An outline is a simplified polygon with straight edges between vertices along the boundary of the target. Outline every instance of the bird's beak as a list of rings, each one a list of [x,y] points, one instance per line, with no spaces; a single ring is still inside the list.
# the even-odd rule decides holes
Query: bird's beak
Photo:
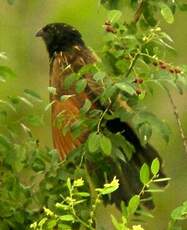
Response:
[[[41,29],[34,35],[37,37],[43,37],[44,32],[43,29]]]

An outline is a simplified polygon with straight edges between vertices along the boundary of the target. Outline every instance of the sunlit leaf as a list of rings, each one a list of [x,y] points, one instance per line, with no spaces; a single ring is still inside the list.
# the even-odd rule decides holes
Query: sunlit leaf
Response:
[[[62,221],[72,221],[70,222],[74,221],[74,216],[69,214],[70,215],[63,215],[59,217],[61,218],[58,218]]]
[[[113,23],[117,22],[121,17],[122,16],[122,12],[118,10],[112,10],[108,12],[108,17],[107,17],[110,22]]]
[[[144,163],[140,170],[140,179],[141,181],[144,185],[148,183],[150,178],[150,174],[148,165],[145,163]]]
[[[56,95],[57,94],[56,89],[57,88],[51,86],[49,87],[48,88],[48,92],[53,95]]]
[[[130,84],[126,83],[116,83],[115,86],[121,90],[126,92],[130,94],[131,95],[133,95],[137,92],[135,90]]]
[[[157,175],[159,171],[160,167],[160,163],[158,159],[159,158],[157,158],[153,160],[151,166],[151,172],[154,174],[152,175]]]
[[[174,21],[174,17],[172,11],[168,5],[162,2],[160,2],[161,14],[167,23],[172,24]]]
[[[131,215],[135,213],[138,207],[140,202],[140,198],[139,195],[134,195],[130,200],[128,204],[127,211],[128,211],[128,215]]]

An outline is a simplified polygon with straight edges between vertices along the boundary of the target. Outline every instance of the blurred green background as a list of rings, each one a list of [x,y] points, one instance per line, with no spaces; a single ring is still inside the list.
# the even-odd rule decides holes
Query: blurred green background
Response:
[[[48,73],[49,69],[48,60],[48,56],[43,43],[40,39],[35,39],[35,32],[45,24],[53,22],[65,22],[74,26],[80,30],[87,45],[91,47],[99,54],[102,43],[103,25],[107,13],[105,9],[98,4],[99,0],[53,0],[25,0],[23,1],[17,0],[14,5],[10,5],[4,0],[0,0],[0,51],[5,51],[8,57],[8,61],[2,61],[16,72],[17,78],[4,84],[0,83],[0,97],[21,94],[25,88],[33,89],[40,94],[47,104],[48,98]],[[168,145],[156,134],[153,136],[152,141],[156,148],[160,150],[164,160],[166,174],[173,179],[165,192],[154,196],[156,203],[156,208],[153,212],[155,219],[147,219],[146,230],[165,230],[168,222],[171,210],[187,199],[187,155],[184,151],[183,146],[172,110],[166,94],[159,88],[155,88],[154,96],[150,96],[146,98],[146,102],[147,108],[169,123],[172,130],[171,140]],[[163,25],[163,29],[167,31],[175,41],[175,47],[178,54],[169,56],[170,61],[179,64],[187,64],[187,32],[185,23],[187,22],[187,14],[179,12],[176,16],[175,23],[171,25]],[[35,128],[33,131],[36,138],[38,138],[43,145],[51,146],[50,118],[49,111],[45,118],[45,126],[40,128]],[[177,105],[185,132],[187,134],[187,95],[179,95],[172,90],[173,97]],[[107,217],[101,217],[106,221],[103,223],[106,227],[109,221]],[[187,229],[187,224],[184,223],[183,230]]]

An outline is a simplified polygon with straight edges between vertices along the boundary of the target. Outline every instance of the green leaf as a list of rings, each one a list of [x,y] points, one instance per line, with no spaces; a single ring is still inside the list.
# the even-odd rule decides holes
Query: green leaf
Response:
[[[37,101],[41,102],[42,100],[40,96],[34,91],[29,89],[25,89],[24,92],[26,95],[32,98]]]
[[[162,121],[157,117],[153,114],[148,112],[144,112],[144,111],[136,114],[133,118],[133,123],[135,123],[136,127],[139,127],[140,124],[146,122],[147,122],[154,128],[159,132],[166,142],[168,142],[171,131],[168,126],[164,121]]]
[[[139,195],[134,195],[130,200],[128,204],[127,211],[128,211],[128,215],[131,215],[135,213],[140,203],[140,199]]]
[[[172,24],[174,21],[174,17],[172,11],[168,5],[162,2],[160,3],[161,13],[161,14],[167,23]]]
[[[84,104],[82,108],[79,110],[84,113],[88,112],[92,105],[91,101],[88,99],[86,99]]]
[[[80,187],[84,185],[84,180],[81,178],[74,180],[73,185],[75,187]]]
[[[96,187],[96,191],[98,191],[103,195],[110,194],[115,191],[119,188],[119,180],[114,177],[112,181],[110,182],[112,183],[108,183],[104,184],[104,187],[103,188],[99,188],[97,189]]]
[[[117,148],[113,149],[115,155],[120,159],[124,161],[130,160],[132,156],[133,152],[135,152],[134,146],[130,143],[120,134],[114,134],[116,135],[112,135],[110,138],[112,141],[112,145]]]
[[[117,221],[117,219],[112,215],[111,214],[112,223],[115,229],[118,230],[127,230],[124,228],[124,224]]]
[[[74,194],[82,197],[89,197],[91,195],[89,193],[85,192],[78,192]]]
[[[73,73],[72,74],[67,76],[64,81],[64,89],[66,89],[66,90],[70,88],[76,80],[78,80],[80,76],[77,75],[79,74]]]
[[[153,160],[151,166],[151,171],[155,177],[158,173],[160,168],[160,163],[158,159],[159,158],[157,158]]]
[[[105,78],[106,75],[105,72],[100,72],[102,71],[98,72],[95,74],[94,74],[93,78],[96,82],[101,81]]]
[[[115,22],[119,21],[120,17],[121,19],[122,13],[122,12],[118,10],[112,10],[108,12],[108,18],[107,16],[108,20],[112,23],[116,23]]]
[[[70,215],[63,215],[59,217],[61,218],[58,218],[62,221],[72,221],[70,222],[74,221],[74,216],[69,214]]]
[[[121,73],[123,74],[128,71],[129,67],[129,63],[126,61],[122,59],[119,59],[115,64],[115,66],[120,72]]]
[[[58,209],[65,210],[69,210],[70,208],[70,206],[68,205],[63,204],[59,203],[56,203],[55,205]]]
[[[18,99],[23,102],[30,107],[33,107],[33,105],[29,100],[24,97],[20,96],[18,96]]]
[[[54,229],[54,228],[57,224],[57,220],[49,220],[47,224],[47,229]]]
[[[74,96],[76,95],[62,95],[60,98],[61,101],[65,101]]]
[[[112,145],[110,139],[102,134],[101,136],[100,134],[99,144],[100,142],[100,147],[102,151],[105,155],[110,155],[112,150]]]
[[[141,168],[140,171],[140,180],[144,185],[148,183],[150,178],[150,174],[148,165],[145,163],[144,163]]]
[[[5,66],[0,66],[0,76],[2,76],[6,78],[9,77],[15,77],[16,75],[9,67]]]
[[[171,218],[174,220],[182,220],[187,219],[187,201],[185,201],[182,205],[173,210],[171,214]]]
[[[141,140],[141,142],[143,145],[147,144],[152,134],[152,129],[151,125],[147,122],[143,122],[145,123],[141,123],[138,127],[138,132],[140,136]]]
[[[69,177],[68,178],[66,183],[69,190],[70,191],[72,186],[71,185],[71,181]]]
[[[76,92],[79,93],[83,92],[85,89],[87,85],[87,80],[85,79],[79,79],[81,80],[77,81],[76,86]]]
[[[136,92],[132,86],[130,84],[126,83],[116,83],[115,86],[121,90],[126,92],[131,95],[134,95]]]
[[[57,88],[51,86],[49,87],[48,88],[48,92],[53,95],[56,95],[57,94],[56,89]]]
[[[36,172],[42,171],[45,170],[45,164],[41,159],[37,158],[36,158],[32,164],[32,169]]]
[[[27,115],[25,119],[26,121],[27,122],[31,125],[35,127],[38,127],[43,125],[44,124],[43,120],[43,116],[35,114],[29,114],[28,117]]]
[[[2,100],[0,100],[0,104],[4,104],[9,107],[12,111],[16,112],[16,108],[10,103],[6,101]]]
[[[45,217],[43,218],[39,221],[38,225],[40,228],[41,230],[43,226],[47,221],[48,219]]]
[[[50,109],[55,102],[56,101],[53,101],[48,104],[47,105],[44,110],[47,111]]]
[[[88,148],[90,152],[96,152],[98,150],[99,146],[99,142],[100,136],[97,132],[94,132],[90,134],[88,138]]]

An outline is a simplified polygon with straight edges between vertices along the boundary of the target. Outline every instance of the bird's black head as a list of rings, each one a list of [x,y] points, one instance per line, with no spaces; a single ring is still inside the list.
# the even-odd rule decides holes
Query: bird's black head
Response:
[[[50,57],[52,57],[53,56],[55,52],[65,51],[69,51],[74,45],[84,46],[84,43],[78,30],[77,30],[71,26],[64,23],[53,23],[47,25],[38,31],[36,34],[37,37],[42,37],[46,45]]]

